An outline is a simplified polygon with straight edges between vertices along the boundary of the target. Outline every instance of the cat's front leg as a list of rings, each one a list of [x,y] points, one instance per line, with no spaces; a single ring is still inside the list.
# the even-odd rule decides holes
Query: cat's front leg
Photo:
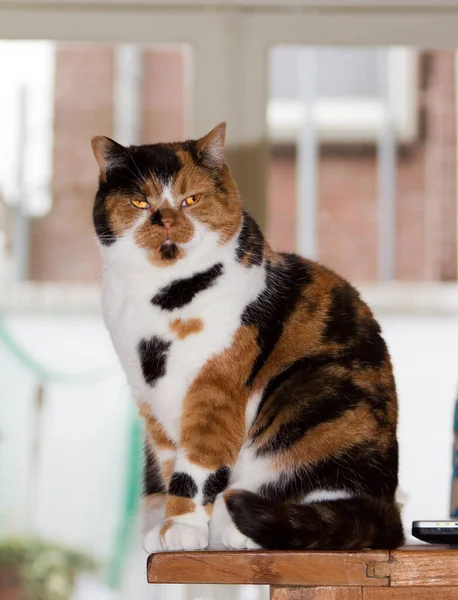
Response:
[[[215,388],[207,381],[205,387],[198,387],[187,400],[184,407],[180,440],[174,470],[168,488],[165,520],[162,525],[155,528],[145,539],[145,548],[148,552],[205,549],[209,542],[209,523],[216,497],[228,486],[232,466],[234,465],[245,435],[244,412],[244,401],[235,401],[230,393],[222,394],[221,387]]]
[[[144,482],[144,494],[142,510],[142,529],[147,534],[165,519],[167,491],[174,468],[176,455],[176,446],[170,439],[147,405],[139,403],[139,411],[145,422],[145,459]]]
[[[227,487],[231,469],[225,465],[218,468],[208,468],[191,462],[184,452],[179,452],[175,467],[175,471],[171,478],[167,494],[166,517],[161,527],[157,527],[150,537],[150,541],[155,548],[148,548],[149,551],[158,550],[182,550],[203,549],[207,547],[209,542],[209,522],[216,496]]]
[[[164,522],[160,526],[156,526],[145,538],[144,546],[148,552],[204,549],[209,545],[209,522],[211,517],[216,496],[227,487],[230,475],[230,467],[224,464],[218,468],[207,467],[191,462],[185,452],[179,451],[174,472],[171,478],[167,494],[166,515]]]

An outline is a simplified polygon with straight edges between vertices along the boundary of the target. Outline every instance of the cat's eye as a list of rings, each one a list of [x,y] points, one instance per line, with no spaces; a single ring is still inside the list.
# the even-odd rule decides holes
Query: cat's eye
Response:
[[[149,208],[149,205],[147,201],[143,200],[135,199],[131,199],[131,204],[138,208],[143,209]]]
[[[192,195],[194,196],[190,196],[184,200],[183,199],[182,206],[184,207],[188,207],[193,205],[196,204],[199,198],[199,195]]]

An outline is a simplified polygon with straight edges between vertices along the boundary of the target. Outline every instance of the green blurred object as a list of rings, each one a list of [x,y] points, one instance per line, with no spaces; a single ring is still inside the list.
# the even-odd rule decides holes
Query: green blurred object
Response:
[[[36,538],[17,538],[3,541],[0,545],[0,577],[17,583],[18,590],[22,591],[22,596],[28,600],[70,600],[72,595],[76,578],[81,572],[94,572],[98,568],[96,562],[90,557],[80,552],[69,549],[56,544],[52,544]]]
[[[135,519],[138,513],[140,494],[141,496],[141,479],[142,467],[141,463],[142,449],[142,428],[139,416],[134,408],[134,404],[132,401],[131,408],[130,441],[129,439],[124,505],[118,528],[113,554],[108,567],[107,584],[113,589],[118,589],[131,545]]]
[[[142,450],[142,431],[141,422],[132,402],[129,429],[129,440],[127,452],[127,466],[125,492],[122,511],[116,533],[113,553],[107,568],[107,583],[113,589],[118,589],[131,545],[133,528],[138,509],[141,492]],[[104,380],[113,372],[112,368],[106,367],[78,374],[65,374],[50,370],[45,367],[32,357],[14,338],[9,331],[5,323],[4,317],[0,314],[0,341],[18,362],[37,377],[41,390],[48,383],[56,383],[72,385],[89,385]],[[53,596],[52,599],[60,600],[61,596]],[[45,596],[46,600],[51,600],[51,597]],[[41,595],[36,598],[41,600]]]

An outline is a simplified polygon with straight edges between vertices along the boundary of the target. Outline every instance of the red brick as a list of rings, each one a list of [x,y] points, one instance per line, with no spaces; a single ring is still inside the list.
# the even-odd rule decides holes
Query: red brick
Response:
[[[143,71],[141,97],[142,115],[142,143],[150,143],[182,140],[186,137],[186,119],[189,108],[190,91],[187,86],[188,77],[186,72],[188,54],[185,47],[171,47],[169,48],[154,48],[145,50],[143,57]]]
[[[99,258],[92,225],[92,207],[97,184],[98,172],[90,144],[91,136],[98,134],[113,135],[113,94],[114,60],[112,47],[100,45],[72,45],[58,45],[56,56],[53,175],[53,208],[49,215],[34,223],[32,228],[31,251],[31,278],[36,280],[65,281],[95,281],[99,272]]]

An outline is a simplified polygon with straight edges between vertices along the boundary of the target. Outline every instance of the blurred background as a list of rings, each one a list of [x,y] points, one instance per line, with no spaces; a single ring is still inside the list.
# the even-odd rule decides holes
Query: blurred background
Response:
[[[364,3],[330,2],[326,16],[315,16],[312,2],[231,2],[224,7],[198,2],[158,8],[153,0],[129,9],[128,3],[103,1],[95,9],[83,0],[72,4],[11,3],[0,8],[0,149],[0,600],[21,599],[14,564],[24,565],[35,600],[168,599],[265,599],[267,589],[196,586],[146,586],[138,520],[142,433],[128,389],[101,319],[98,286],[100,263],[90,218],[98,174],[89,143],[92,135],[107,135],[124,144],[170,141],[201,135],[222,120],[228,120],[228,157],[249,210],[257,217],[276,250],[301,252],[338,271],[356,285],[379,318],[393,358],[400,403],[401,494],[407,535],[413,519],[442,519],[458,512],[458,486],[453,480],[454,407],[458,388],[457,186],[457,54],[451,40],[458,15],[443,2],[440,22],[410,1],[408,15],[365,13]],[[361,5],[347,16],[345,4]],[[458,479],[458,441],[455,472]]]

